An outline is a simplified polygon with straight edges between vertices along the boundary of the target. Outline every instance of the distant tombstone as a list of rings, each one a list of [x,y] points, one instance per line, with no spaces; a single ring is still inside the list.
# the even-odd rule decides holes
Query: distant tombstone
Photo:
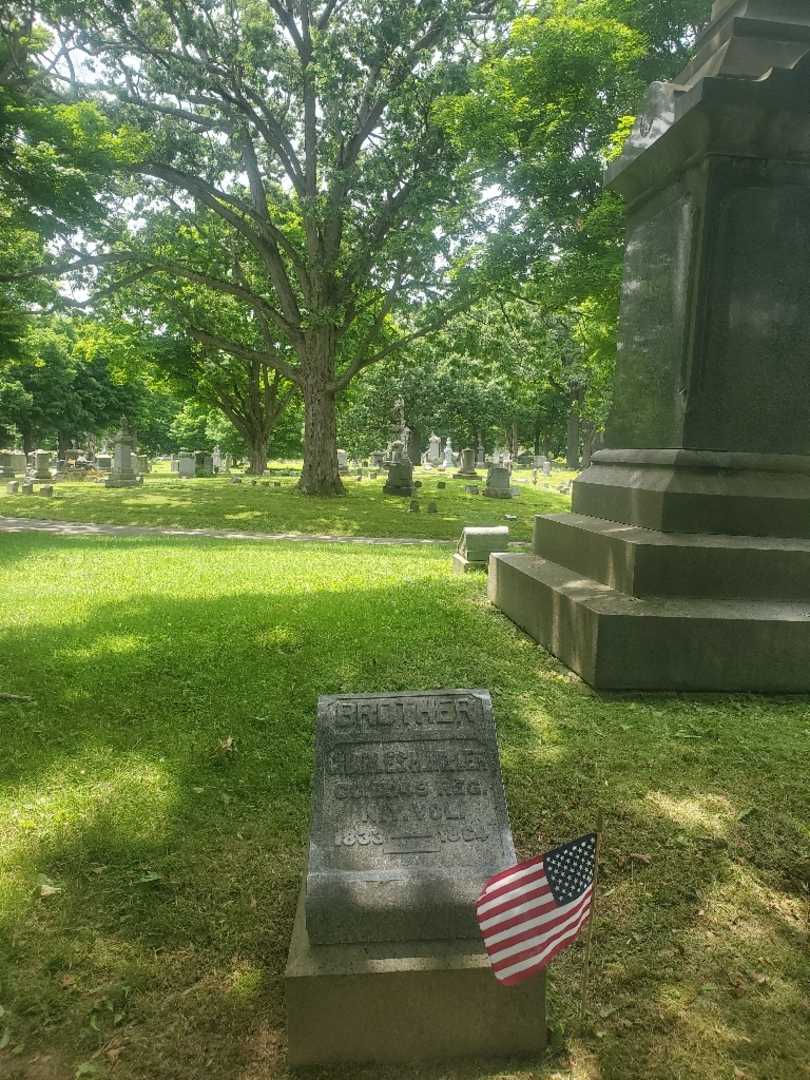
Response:
[[[438,506],[436,502],[432,500],[428,502],[427,509],[427,513],[432,514],[438,514]]]
[[[44,450],[36,450],[34,456],[32,478],[36,480],[51,480],[51,475],[50,467],[51,463],[51,453]]]
[[[13,457],[12,453],[8,451],[0,451],[0,477],[11,478],[15,477],[15,471]]]
[[[481,492],[479,487],[476,483],[475,485],[465,485],[464,490],[465,494],[473,495],[477,495]]]
[[[409,513],[419,513],[421,508],[418,499],[411,499],[409,506]]]
[[[414,480],[413,485],[415,489],[420,489],[423,485],[423,481],[416,479],[418,480]]]
[[[487,570],[489,556],[495,552],[503,552],[508,550],[509,530],[508,526],[497,526],[493,527],[465,527],[453,558],[453,570],[460,574],[475,570]]]
[[[194,453],[182,452],[177,456],[176,463],[176,471],[179,477],[184,478],[192,478],[196,476],[196,462]]]
[[[409,497],[413,495],[413,466],[403,453],[403,443],[399,440],[395,440],[391,447],[391,460],[388,466],[388,477],[383,489],[384,493]]]
[[[438,465],[441,460],[441,439],[434,433],[430,435],[427,453],[427,461],[433,466]]]
[[[344,474],[348,472],[349,469],[348,454],[344,449],[337,449],[337,458],[338,470],[340,474]]]
[[[105,487],[112,488],[136,486],[138,481],[133,464],[133,454],[135,443],[135,436],[125,416],[120,427],[114,438],[114,445],[112,465],[110,475],[100,481]]]
[[[532,480],[532,484],[536,486],[538,479],[538,471],[536,467],[532,471],[531,476]]]
[[[444,451],[444,459],[443,463],[445,468],[450,468],[454,467],[455,461],[451,438],[448,436]]]
[[[95,466],[98,471],[109,471],[112,467],[112,455],[105,453],[96,454]]]
[[[205,451],[198,451],[193,454],[194,466],[194,471],[193,476],[201,478],[210,477],[214,476],[213,455]]]
[[[240,477],[232,477],[234,476],[230,477],[230,482],[231,484],[240,485],[242,484],[242,478]]]
[[[441,480],[436,483],[437,490],[445,490],[447,485],[445,481],[441,481]]]
[[[19,450],[13,450],[10,452],[11,464],[14,470],[14,475],[25,474],[26,470],[27,461],[25,453]]]
[[[29,480],[24,480],[21,485],[21,494],[26,495],[34,495],[34,485],[33,481]]]
[[[373,468],[378,469],[382,469],[385,456],[384,451],[374,451],[369,455],[369,459]]]
[[[36,492],[39,496],[48,497],[52,497],[54,490],[53,485],[49,484],[41,484]]]
[[[17,494],[19,491],[19,481],[14,480],[8,483],[6,489],[8,494]]]
[[[459,472],[455,474],[455,478],[477,477],[475,469],[475,453],[473,449],[469,448],[465,448],[461,453],[461,466]]]
[[[135,456],[135,464],[136,472],[142,475],[148,474],[151,470],[148,455],[140,454]]]
[[[510,482],[510,470],[507,466],[493,464],[489,467],[484,494],[488,498],[509,499],[512,497]]]
[[[552,463],[547,459],[543,461],[542,468],[543,475],[546,477],[550,476],[552,472]]]
[[[223,467],[225,462],[219,444],[213,448],[212,455],[212,461],[214,472],[217,475]]]
[[[485,451],[483,443],[479,438],[477,451],[476,466],[477,469],[482,469],[486,467]]]

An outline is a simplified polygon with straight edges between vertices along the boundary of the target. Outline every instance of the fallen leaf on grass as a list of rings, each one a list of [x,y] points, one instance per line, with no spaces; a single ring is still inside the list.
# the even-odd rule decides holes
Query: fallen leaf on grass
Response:
[[[645,865],[650,865],[652,861],[652,857],[650,855],[643,853],[630,853],[628,857],[630,861],[639,863]]]
[[[42,898],[49,897],[58,893],[61,891],[61,887],[56,884],[44,874],[37,875],[38,895]]]
[[[3,1033],[0,1037],[0,1050],[4,1050],[8,1045],[10,1041],[11,1035],[10,1026],[5,1026]]]
[[[135,880],[134,884],[143,883],[155,883],[163,880],[162,874],[152,871],[148,871],[141,877]]]
[[[229,736],[222,740],[219,744],[218,748],[220,752],[227,753],[235,751],[235,745],[233,736]]]

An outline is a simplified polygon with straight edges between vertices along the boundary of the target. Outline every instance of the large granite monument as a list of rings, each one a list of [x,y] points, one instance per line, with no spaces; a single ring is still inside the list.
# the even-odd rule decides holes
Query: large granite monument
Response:
[[[614,406],[604,447],[573,485],[573,514],[548,515],[536,520],[533,555],[494,555],[489,595],[511,618],[594,686],[606,688],[769,691],[807,691],[810,687],[810,342],[810,4],[805,0],[718,0],[692,62],[673,83],[654,83],[624,151],[608,172],[608,183],[626,202],[627,242]]]
[[[514,991],[500,985],[490,970],[475,921],[474,904],[487,877],[515,861],[503,790],[489,693],[478,689],[325,697],[319,701],[308,869],[295,924],[286,976],[290,1064],[300,1065],[342,1061],[403,1061],[471,1055],[537,1052],[546,1044],[543,978]]]

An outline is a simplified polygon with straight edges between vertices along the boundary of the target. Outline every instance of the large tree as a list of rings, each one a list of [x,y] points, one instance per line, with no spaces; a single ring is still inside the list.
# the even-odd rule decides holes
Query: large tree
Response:
[[[303,490],[309,493],[341,492],[335,452],[336,397],[360,371],[438,323],[454,306],[463,304],[474,259],[464,256],[480,237],[471,232],[463,246],[464,223],[477,192],[475,174],[433,118],[433,105],[441,95],[465,90],[468,72],[487,36],[497,33],[502,0],[269,0],[265,3],[228,0],[134,0],[126,5],[113,0],[51,0],[39,8],[59,33],[59,56],[50,73],[75,100],[91,101],[114,121],[137,125],[149,139],[148,151],[128,171],[137,177],[138,208],[195,205],[219,217],[253,256],[251,271],[212,275],[195,263],[170,260],[148,249],[136,230],[73,260],[72,266],[102,266],[124,276],[154,271],[199,284],[233,298],[288,346],[288,356],[236,340],[212,338],[210,345],[247,360],[257,354],[303,393],[305,418]],[[396,316],[418,304],[422,317],[398,334]]]

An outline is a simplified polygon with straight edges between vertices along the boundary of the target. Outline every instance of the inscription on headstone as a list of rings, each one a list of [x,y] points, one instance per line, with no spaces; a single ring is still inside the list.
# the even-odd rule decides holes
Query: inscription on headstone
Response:
[[[322,697],[319,702],[305,921],[313,944],[471,938],[480,936],[474,918],[474,903],[486,878],[516,860],[501,779],[490,695],[480,690]]]

